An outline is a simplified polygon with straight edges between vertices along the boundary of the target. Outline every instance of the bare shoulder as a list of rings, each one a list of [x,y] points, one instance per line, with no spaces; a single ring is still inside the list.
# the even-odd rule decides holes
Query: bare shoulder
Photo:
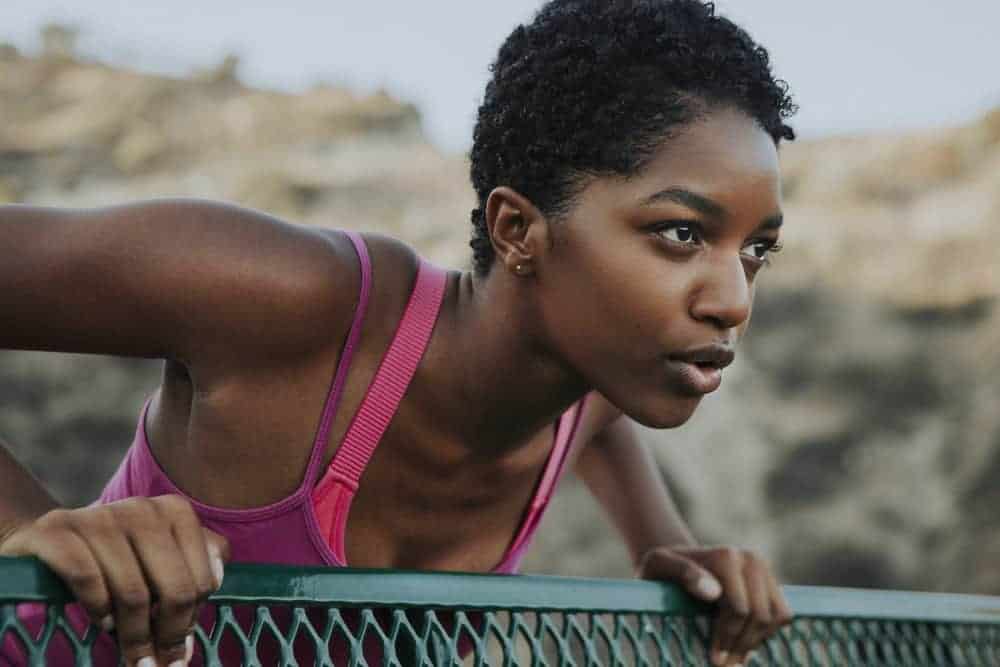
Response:
[[[361,267],[357,251],[345,231],[292,223],[259,211],[224,202],[179,199],[154,201],[122,209],[132,221],[142,221],[175,259],[167,281],[181,294],[175,300],[186,300],[185,328],[193,333],[186,361],[223,376],[232,368],[283,368],[325,355],[347,334],[357,306],[361,283]],[[391,289],[416,269],[416,253],[404,243],[384,235],[363,233],[372,264],[375,290]]]
[[[372,262],[373,273],[379,276],[388,275],[395,279],[405,279],[414,277],[419,263],[419,255],[410,245],[399,239],[379,233],[371,232],[359,232],[364,242]],[[331,229],[323,229],[318,232],[326,237],[327,241],[335,247],[339,253],[352,259],[352,264],[357,265],[357,255],[347,234],[341,230]]]
[[[226,203],[201,201],[180,201],[164,204],[175,209],[172,217],[176,220],[188,219],[194,225],[193,232],[201,234],[205,244],[216,251],[212,279],[229,297],[212,315],[223,324],[217,331],[240,335],[229,339],[229,344],[246,348],[252,355],[266,351],[265,357],[278,361],[287,354],[308,353],[328,344],[330,331],[349,326],[360,285],[359,261],[348,236],[342,232],[301,225],[279,219],[263,212]]]
[[[371,264],[373,306],[379,309],[381,318],[398,319],[397,315],[401,315],[415,279],[420,260],[418,253],[404,241],[383,234],[371,232],[360,233]],[[352,281],[346,295],[341,292],[338,297],[349,296],[352,313],[357,301],[360,288],[361,274],[359,258],[348,235],[343,230],[325,229],[320,232],[335,249],[338,254],[349,259],[352,273]],[[324,280],[323,275],[318,275],[320,289]],[[330,280],[326,278],[327,290],[331,285]]]

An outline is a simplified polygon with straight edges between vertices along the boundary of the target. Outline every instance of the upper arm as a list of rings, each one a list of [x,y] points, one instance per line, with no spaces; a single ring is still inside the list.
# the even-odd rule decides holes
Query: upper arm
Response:
[[[266,360],[306,351],[328,339],[331,326],[350,316],[357,290],[357,261],[347,238],[288,224],[260,213],[228,205],[194,200],[160,200],[115,207],[74,211],[17,206],[0,207],[0,237],[4,258],[0,265],[0,309],[7,324],[0,328],[0,348],[50,350],[168,358],[190,363],[256,358]]]

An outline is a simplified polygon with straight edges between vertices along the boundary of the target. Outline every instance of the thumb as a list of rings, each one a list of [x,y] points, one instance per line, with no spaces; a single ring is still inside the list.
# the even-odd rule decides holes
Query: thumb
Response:
[[[230,549],[228,541],[225,537],[209,529],[203,527],[203,531],[213,573],[216,580],[217,587],[221,585],[224,575],[224,563],[228,561],[230,557]]]
[[[722,587],[718,579],[707,570],[691,559],[681,555],[668,548],[657,548],[648,551],[641,561],[638,570],[638,577],[645,579],[674,582],[680,585],[691,595],[706,602],[716,601],[722,595]]]

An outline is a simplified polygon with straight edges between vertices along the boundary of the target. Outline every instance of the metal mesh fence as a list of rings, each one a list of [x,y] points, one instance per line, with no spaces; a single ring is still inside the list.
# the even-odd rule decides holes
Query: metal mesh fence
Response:
[[[228,568],[225,585],[206,608],[197,628],[194,665],[282,665],[557,666],[708,665],[707,646],[711,609],[694,602],[672,587],[655,583],[576,579],[307,569],[239,565]],[[800,587],[786,588],[796,621],[754,654],[749,665],[837,666],[842,665],[1000,665],[1000,598]],[[5,647],[0,664],[117,665],[113,639],[84,621],[60,584],[34,560],[0,559],[0,645]]]

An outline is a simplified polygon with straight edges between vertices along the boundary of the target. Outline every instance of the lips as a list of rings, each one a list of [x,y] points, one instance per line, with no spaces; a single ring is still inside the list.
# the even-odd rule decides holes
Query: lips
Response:
[[[708,367],[720,370],[731,364],[735,357],[735,352],[731,347],[719,344],[714,344],[691,349],[670,355],[669,360],[682,362],[704,367]]]
[[[722,345],[709,345],[671,354],[668,358],[666,366],[672,384],[683,393],[692,396],[701,396],[717,390],[722,383],[722,369],[731,364],[735,357],[733,348]]]

